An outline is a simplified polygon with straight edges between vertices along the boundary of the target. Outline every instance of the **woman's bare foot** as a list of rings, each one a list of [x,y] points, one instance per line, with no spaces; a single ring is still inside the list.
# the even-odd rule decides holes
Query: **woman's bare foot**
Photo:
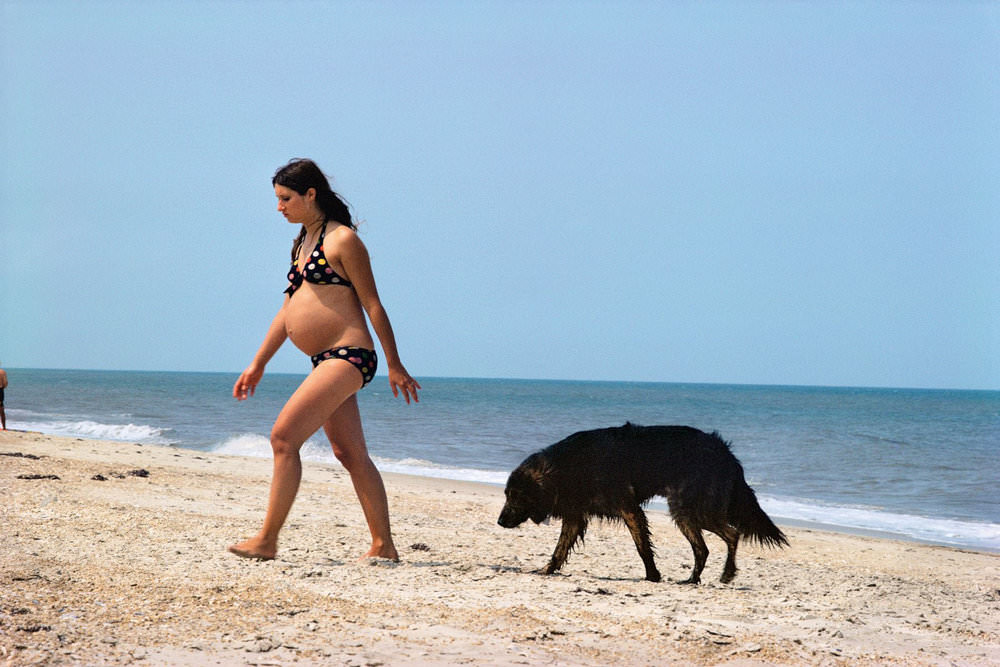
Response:
[[[395,562],[399,562],[398,552],[392,544],[384,546],[374,546],[363,556],[358,560],[363,561],[371,559],[378,559],[387,560]]]
[[[230,552],[243,558],[261,560],[273,560],[276,555],[276,547],[265,543],[257,538],[251,538],[241,543],[232,545],[227,548]]]

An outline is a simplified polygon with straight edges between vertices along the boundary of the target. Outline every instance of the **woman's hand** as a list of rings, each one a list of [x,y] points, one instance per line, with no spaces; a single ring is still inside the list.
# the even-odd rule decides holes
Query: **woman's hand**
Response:
[[[254,394],[256,386],[260,381],[264,372],[264,367],[252,363],[239,377],[233,387],[233,397],[240,401],[245,400]]]
[[[419,402],[417,390],[422,389],[419,383],[409,375],[405,368],[400,365],[396,367],[390,367],[388,373],[390,386],[394,396],[398,397],[401,390],[407,405],[411,400],[411,395],[414,402]]]

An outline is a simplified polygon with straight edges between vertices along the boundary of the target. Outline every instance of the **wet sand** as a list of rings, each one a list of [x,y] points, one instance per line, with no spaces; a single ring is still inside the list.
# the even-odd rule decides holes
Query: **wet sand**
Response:
[[[270,460],[122,443],[2,431],[0,449],[0,664],[343,665],[835,665],[839,664],[1000,665],[1000,555],[784,526],[792,547],[775,551],[741,544],[738,575],[732,584],[719,584],[725,550],[722,541],[707,535],[711,555],[699,587],[671,583],[689,576],[691,550],[664,513],[649,513],[663,583],[645,582],[642,565],[624,526],[594,523],[583,547],[571,555],[561,574],[545,577],[533,572],[546,563],[558,536],[559,523],[505,530],[495,524],[504,496],[494,486],[385,474],[400,562],[357,562],[367,548],[367,530],[347,474],[337,466],[306,463],[303,483],[274,562],[246,561],[226,552],[227,545],[253,534],[262,518],[270,476]]]

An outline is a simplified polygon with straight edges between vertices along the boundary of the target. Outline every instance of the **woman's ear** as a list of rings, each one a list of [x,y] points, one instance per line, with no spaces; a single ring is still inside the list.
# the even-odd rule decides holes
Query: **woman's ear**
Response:
[[[307,200],[312,202],[316,201],[316,189],[311,187],[306,191],[305,196]]]

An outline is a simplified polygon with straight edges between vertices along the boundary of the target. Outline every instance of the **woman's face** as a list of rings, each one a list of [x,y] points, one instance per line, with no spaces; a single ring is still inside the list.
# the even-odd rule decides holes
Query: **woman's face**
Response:
[[[298,193],[292,189],[281,185],[275,185],[274,190],[278,201],[277,210],[284,215],[290,223],[303,224],[314,221],[319,216],[319,210],[315,203],[315,189],[311,188],[303,195]]]

